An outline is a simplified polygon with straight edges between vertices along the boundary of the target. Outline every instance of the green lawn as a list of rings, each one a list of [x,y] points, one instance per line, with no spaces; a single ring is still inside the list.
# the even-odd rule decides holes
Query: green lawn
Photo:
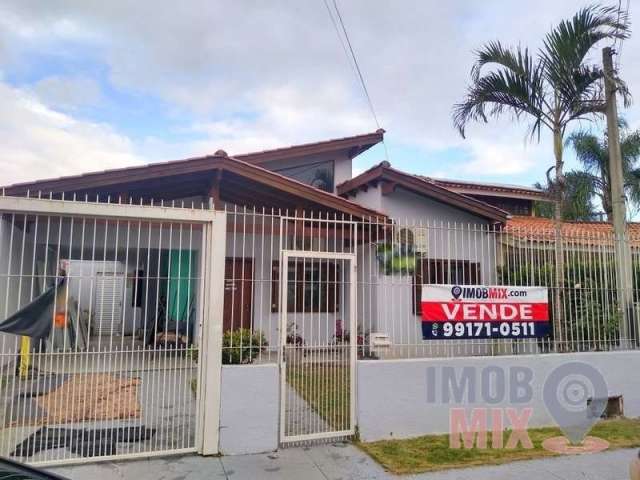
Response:
[[[311,408],[336,430],[344,430],[349,428],[350,402],[350,380],[348,367],[327,363],[302,363],[297,365],[287,364],[287,381],[308,404]]]
[[[519,448],[510,450],[502,449],[455,449],[449,448],[449,435],[424,436],[410,439],[382,441],[367,443],[359,442],[358,446],[389,471],[396,474],[412,474],[431,471],[485,465],[496,465],[514,461],[553,456],[556,455],[542,448],[541,444],[546,438],[562,435],[558,428],[539,428],[528,430],[534,449]],[[640,419],[622,419],[600,421],[589,434],[609,441],[611,449],[622,448],[640,447]],[[491,446],[491,435],[488,433],[488,445]],[[508,438],[508,433],[504,434],[504,443]]]

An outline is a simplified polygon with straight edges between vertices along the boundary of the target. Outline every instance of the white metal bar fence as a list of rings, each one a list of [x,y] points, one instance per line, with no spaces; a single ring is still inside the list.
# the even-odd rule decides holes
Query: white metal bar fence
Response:
[[[130,205],[44,199],[0,197],[0,317],[14,319],[15,326],[0,334],[1,396],[3,409],[0,454],[32,463],[45,464],[195,451],[198,426],[199,327],[203,307],[205,237],[213,213],[178,205]],[[32,335],[35,325],[40,331]]]
[[[183,333],[181,323],[167,320],[184,314],[185,298],[194,297],[195,318],[187,315],[185,325],[197,326],[204,307],[220,313],[222,364],[283,363],[284,353],[297,366],[299,375],[283,374],[285,392],[302,399],[307,423],[287,426],[286,408],[280,437],[327,436],[351,431],[353,423],[331,420],[331,413],[354,403],[353,368],[339,369],[348,359],[408,358],[446,356],[466,356],[612,350],[638,347],[638,281],[640,277],[640,236],[633,228],[625,241],[630,284],[625,314],[616,280],[613,235],[605,224],[577,228],[565,224],[558,238],[557,232],[479,224],[360,219],[329,213],[221,207],[226,220],[210,233],[211,211],[187,208],[160,208],[147,205],[127,206],[127,216],[109,217],[110,204],[66,201],[63,213],[49,214],[44,200],[3,198],[0,231],[0,313],[6,318],[52,285],[57,296],[60,266],[66,266],[67,284],[64,305],[75,295],[80,313],[86,310],[86,347],[61,335],[24,348],[16,337],[3,334],[0,355],[4,367],[2,393],[6,409],[2,453],[7,454],[38,425],[26,418],[42,418],[44,414],[18,399],[43,397],[79,375],[101,373],[127,379],[142,377],[142,386],[138,385],[140,405],[147,412],[134,419],[137,425],[156,429],[151,437],[124,447],[133,455],[196,449],[205,434],[195,423],[197,406],[208,407],[205,396],[194,397],[202,352],[196,343],[198,332]],[[423,284],[474,284],[548,287],[553,335],[538,339],[514,340],[509,339],[428,341],[422,340],[420,302]],[[215,267],[224,272],[224,289],[207,290],[210,255],[217,242],[226,263]],[[162,346],[146,344],[127,331],[132,317],[143,330],[152,329],[154,341],[166,341]],[[77,454],[50,449],[31,456],[32,462],[70,459]],[[96,335],[96,303],[111,301],[111,310],[102,313],[107,335]],[[325,395],[341,379],[349,385],[340,403]],[[123,419],[108,419],[99,424],[117,437]],[[111,296],[100,294],[119,277],[126,286]],[[332,309],[327,306],[347,299],[347,283],[356,285],[349,304]],[[46,373],[47,384],[37,383],[28,377],[30,371]],[[563,255],[562,272],[557,272],[555,254],[558,241]],[[186,344],[173,349],[165,343],[185,336]],[[341,276],[350,261],[357,269],[348,279]],[[346,326],[343,311],[355,316],[355,325]],[[108,455],[113,441],[92,454]],[[170,398],[183,407],[165,411]],[[226,229],[224,246],[213,235]],[[137,299],[142,290],[142,307],[133,307],[131,298]],[[80,428],[98,429],[85,419]],[[65,432],[57,429],[53,433],[65,441]],[[88,392],[97,390],[93,384],[84,387]],[[283,251],[292,254],[284,264]],[[216,341],[216,331],[207,338]]]
[[[254,363],[276,362],[282,335],[278,328],[278,314],[281,250],[288,249],[354,253],[357,261],[356,332],[358,356],[362,358],[397,358],[492,355],[612,350],[638,347],[638,281],[640,277],[640,235],[633,230],[625,240],[629,259],[626,263],[631,281],[626,329],[622,329],[621,296],[616,284],[613,235],[606,223],[580,227],[565,223],[559,239],[563,256],[562,271],[558,276],[555,262],[557,235],[554,228],[547,231],[531,228],[502,228],[495,225],[397,220],[392,222],[373,219],[357,220],[332,214],[256,210],[232,207],[228,212],[227,256],[236,262],[236,268],[227,268],[225,279],[229,287],[225,302],[226,318],[223,363]],[[493,339],[426,341],[422,339],[420,301],[422,284],[458,284],[532,286],[546,287],[549,292],[552,335],[537,339]],[[329,336],[334,335],[336,316],[329,317]],[[240,325],[247,327],[242,340],[237,330]],[[226,311],[243,305],[244,311]],[[300,335],[290,331],[286,337]],[[627,332],[627,338],[621,338],[621,332]]]

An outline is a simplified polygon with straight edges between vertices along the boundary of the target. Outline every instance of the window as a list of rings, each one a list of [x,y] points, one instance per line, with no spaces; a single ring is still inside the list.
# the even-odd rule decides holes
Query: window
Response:
[[[414,275],[413,311],[416,315],[421,315],[421,296],[423,284],[445,284],[468,285],[476,285],[480,280],[480,264],[466,260],[427,259],[423,259],[418,261]]]
[[[335,262],[324,260],[302,259],[288,261],[287,302],[287,311],[294,313],[330,313],[339,312],[340,308],[339,286],[342,282],[340,268]],[[272,283],[271,312],[279,312],[279,292],[280,270],[279,261],[274,261],[272,271]]]
[[[317,163],[297,166],[284,168],[275,170],[276,172],[288,177],[302,182],[328,192],[334,192],[334,161],[327,161]]]

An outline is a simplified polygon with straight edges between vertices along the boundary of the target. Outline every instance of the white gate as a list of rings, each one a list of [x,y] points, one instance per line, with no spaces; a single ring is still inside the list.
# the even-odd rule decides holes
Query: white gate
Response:
[[[0,323],[13,320],[14,326],[0,336],[0,455],[31,463],[53,464],[198,451],[205,454],[217,453],[221,348],[221,308],[214,308],[215,294],[223,289],[225,219],[225,213],[199,209],[4,197],[0,195]],[[26,330],[36,325],[43,326],[38,334]]]
[[[296,442],[349,436],[355,434],[355,373],[357,338],[356,315],[356,254],[294,250],[284,250],[281,255],[280,286],[280,324],[281,340],[280,344],[281,390],[280,440],[282,444]]]

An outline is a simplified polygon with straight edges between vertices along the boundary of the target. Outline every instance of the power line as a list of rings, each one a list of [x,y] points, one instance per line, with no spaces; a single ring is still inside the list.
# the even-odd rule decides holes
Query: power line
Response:
[[[376,124],[379,129],[380,125],[370,96],[363,76],[348,34],[341,14],[336,0],[333,0],[333,4],[340,24],[345,38],[355,66],[357,74],[361,84],[370,109]]]
[[[620,60],[623,42],[624,42],[624,38],[614,38],[613,42],[611,46],[612,49],[616,55],[615,60],[615,70],[618,71],[619,70]],[[617,23],[620,24],[620,20],[622,15],[622,0],[618,0],[617,15]],[[625,12],[625,16],[628,20],[628,18],[630,7],[630,0],[627,0],[626,5]],[[616,28],[616,34],[619,33],[619,28]]]
[[[345,53],[361,85],[367,102],[373,118],[378,129],[381,128],[374,106],[356,56],[340,11],[336,0],[333,0],[333,6],[337,15],[337,22],[330,7],[327,0],[324,0],[325,5]],[[389,160],[388,150],[384,138],[382,142],[384,148],[386,160]],[[339,22],[342,32],[342,35],[338,26],[338,22]],[[343,40],[342,36],[343,34],[345,39]],[[346,40],[346,46],[344,41]]]
[[[620,59],[621,57],[622,47],[624,40],[622,37],[620,40],[620,44],[617,50],[617,56],[616,61],[617,59],[617,64],[616,69],[620,68],[619,67]],[[626,12],[625,15],[628,19],[629,15],[630,5],[630,0],[627,0],[625,12]]]
[[[335,30],[337,36],[339,40],[346,58],[355,75],[357,76],[357,71],[353,63],[353,61],[347,50],[347,47],[344,40],[334,16],[330,6],[327,0],[323,0],[328,13]]]
[[[621,13],[622,0],[618,0],[617,14],[617,18],[616,23],[619,25]],[[611,46],[611,47],[615,52],[617,46],[618,38],[614,36],[613,42]],[[615,35],[616,34],[617,34],[619,30],[620,29],[616,27]]]

